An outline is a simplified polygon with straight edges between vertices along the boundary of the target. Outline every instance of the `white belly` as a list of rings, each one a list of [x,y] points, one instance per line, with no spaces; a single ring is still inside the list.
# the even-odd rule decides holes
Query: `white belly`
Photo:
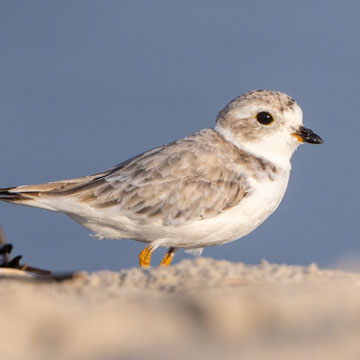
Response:
[[[262,183],[254,183],[252,192],[242,199],[240,203],[232,208],[215,217],[208,219],[199,220],[187,225],[175,227],[168,234],[169,238],[165,241],[166,245],[159,239],[154,242],[162,246],[175,246],[189,248],[206,247],[230,242],[240,238],[246,235],[255,229],[275,211],[282,199],[286,190],[289,176],[279,181],[269,181]]]
[[[185,248],[189,249],[200,248],[231,242],[244,236],[249,233],[262,223],[266,218],[274,212],[283,197],[288,183],[289,173],[283,173],[273,181],[267,179],[259,182],[254,180],[250,184],[252,191],[235,206],[214,217],[185,223],[177,226],[164,226],[160,223],[149,223],[132,220],[121,214],[117,207],[105,212],[99,217],[100,213],[87,213],[85,217],[80,217],[69,214],[72,218],[95,233],[99,238],[111,238],[116,239],[127,238],[152,244],[154,248],[160,246]]]

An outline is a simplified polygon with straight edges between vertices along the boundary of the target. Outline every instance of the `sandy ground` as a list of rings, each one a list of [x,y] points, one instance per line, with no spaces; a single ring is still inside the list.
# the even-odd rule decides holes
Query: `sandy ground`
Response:
[[[266,262],[256,266],[201,258],[194,260],[185,260],[170,268],[131,269],[114,272],[105,271],[87,274],[80,278],[59,283],[0,278],[0,359],[17,359],[35,360],[50,359],[130,359],[248,359],[360,359],[360,275],[338,271],[318,269],[316,265],[305,267],[270,264]]]

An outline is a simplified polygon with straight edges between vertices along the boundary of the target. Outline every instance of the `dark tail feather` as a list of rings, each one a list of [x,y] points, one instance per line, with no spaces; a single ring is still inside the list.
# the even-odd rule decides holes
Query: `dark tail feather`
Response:
[[[27,202],[43,196],[49,196],[70,195],[91,188],[100,181],[103,181],[104,176],[110,172],[109,171],[85,177],[59,181],[42,184],[32,185],[23,185],[15,187],[4,188],[0,189],[0,201],[22,204],[37,207],[43,207],[33,204],[35,203],[29,204]]]
[[[38,192],[23,192],[19,189],[18,192],[16,187],[14,188],[4,188],[0,189],[0,201],[3,201],[13,203],[22,203],[28,200],[31,200],[38,195]]]

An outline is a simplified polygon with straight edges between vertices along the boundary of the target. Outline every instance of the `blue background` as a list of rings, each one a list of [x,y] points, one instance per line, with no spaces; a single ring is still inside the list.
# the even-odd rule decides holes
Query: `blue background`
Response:
[[[291,0],[199,1],[89,1],[18,1],[13,0],[0,2],[0,101],[1,135],[0,150],[1,172],[0,183],[1,187],[45,182],[86,175],[104,170],[132,156],[214,124],[218,111],[235,96],[252,89],[275,89],[289,93],[303,107],[304,124],[323,137],[325,144],[320,146],[304,145],[294,154],[292,174],[286,195],[276,213],[254,232],[239,241],[205,250],[204,256],[258,264],[265,257],[268,261],[292,264],[308,264],[315,261],[322,266],[329,266],[350,255],[356,257],[360,252],[358,231],[359,203],[359,66],[360,4],[356,1],[299,1]],[[8,239],[28,263],[53,269],[118,269],[137,265],[137,255],[145,245],[127,240],[98,240],[88,237],[89,232],[62,214],[0,203],[0,220]],[[159,249],[154,256],[154,264],[160,261],[164,251]],[[176,256],[176,261],[189,256],[180,251]]]

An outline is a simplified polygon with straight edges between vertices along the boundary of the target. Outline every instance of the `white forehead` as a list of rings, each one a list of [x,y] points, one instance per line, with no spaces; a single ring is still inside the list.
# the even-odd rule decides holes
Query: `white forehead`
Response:
[[[290,109],[284,111],[284,120],[292,126],[297,127],[303,124],[303,115],[302,110],[298,104],[296,102],[293,107]]]

